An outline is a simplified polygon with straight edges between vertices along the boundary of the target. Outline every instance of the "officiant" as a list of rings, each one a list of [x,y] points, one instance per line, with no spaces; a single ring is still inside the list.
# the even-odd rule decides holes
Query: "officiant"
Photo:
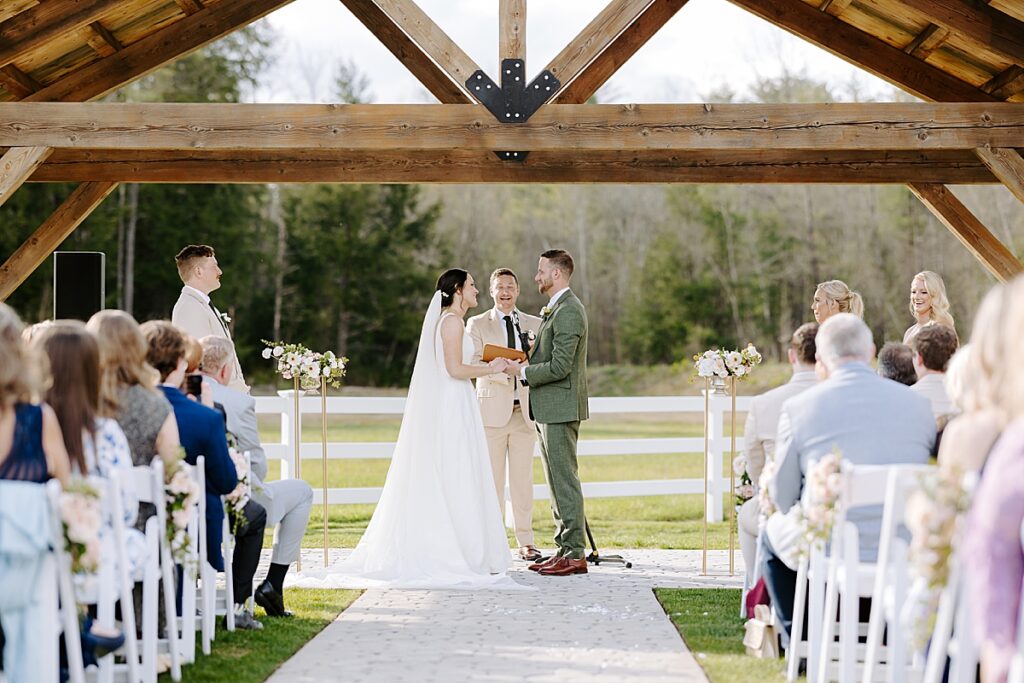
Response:
[[[512,507],[515,537],[519,546],[519,557],[534,562],[542,556],[535,546],[532,525],[533,491],[533,461],[537,431],[529,415],[529,389],[516,378],[503,373],[477,378],[476,387],[492,465],[498,501],[504,515],[506,469]],[[484,346],[488,344],[514,349],[527,353],[540,327],[540,318],[520,312],[515,306],[521,289],[516,274],[509,268],[499,268],[490,275],[489,291],[494,303],[493,308],[468,320],[467,330],[474,342],[474,360],[480,363]]]

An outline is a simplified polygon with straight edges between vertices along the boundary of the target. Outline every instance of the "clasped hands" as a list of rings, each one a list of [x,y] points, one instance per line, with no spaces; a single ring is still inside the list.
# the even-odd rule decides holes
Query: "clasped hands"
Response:
[[[496,373],[505,373],[512,377],[519,377],[522,368],[528,365],[528,361],[519,362],[510,360],[505,358],[496,358],[488,363],[489,368]]]

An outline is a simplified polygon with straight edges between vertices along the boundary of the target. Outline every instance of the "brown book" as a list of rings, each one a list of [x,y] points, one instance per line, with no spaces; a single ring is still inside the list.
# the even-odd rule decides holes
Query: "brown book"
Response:
[[[497,358],[506,358],[515,361],[521,362],[527,360],[527,355],[522,351],[508,347],[491,344],[485,344],[482,353],[482,358],[483,362],[489,362]]]

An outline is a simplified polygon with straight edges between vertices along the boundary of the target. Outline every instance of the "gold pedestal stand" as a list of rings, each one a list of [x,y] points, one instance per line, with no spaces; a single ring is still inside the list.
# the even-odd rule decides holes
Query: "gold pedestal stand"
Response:
[[[327,377],[322,377],[321,382],[321,411],[322,441],[322,485],[323,539],[324,567],[328,567],[328,530],[329,526],[328,515],[328,468],[327,464],[328,452],[326,421],[327,413],[326,407],[327,389]]]

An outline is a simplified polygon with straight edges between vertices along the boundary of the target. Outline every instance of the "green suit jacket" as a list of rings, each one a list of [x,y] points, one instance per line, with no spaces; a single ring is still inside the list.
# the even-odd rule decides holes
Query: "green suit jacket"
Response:
[[[586,312],[581,302],[571,291],[566,291],[555,303],[550,314],[542,321],[535,343],[531,350],[529,365],[525,369],[525,376],[530,388],[530,409],[532,417],[538,422],[546,424],[565,423],[588,419],[589,415],[586,371],[588,328]]]

